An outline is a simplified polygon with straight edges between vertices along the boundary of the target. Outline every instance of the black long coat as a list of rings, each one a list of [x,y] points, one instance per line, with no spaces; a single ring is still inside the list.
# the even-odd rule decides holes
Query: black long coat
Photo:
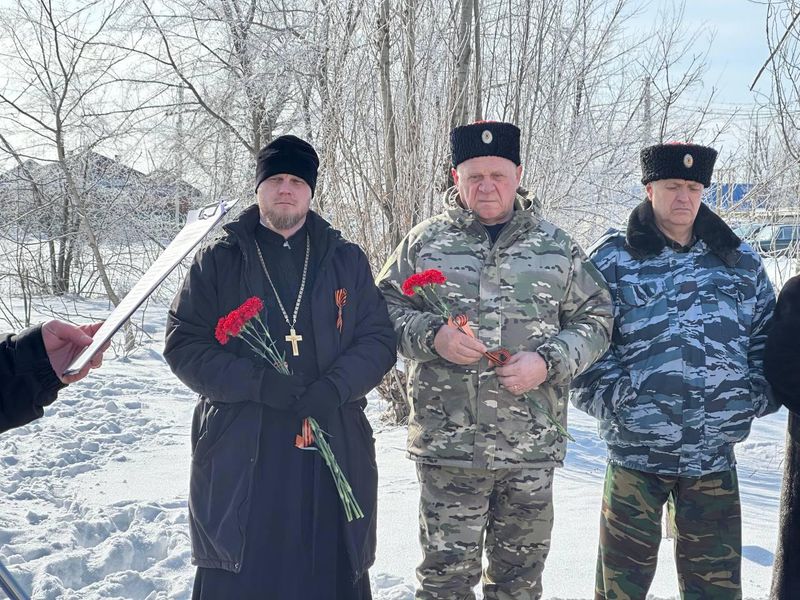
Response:
[[[6,334],[0,342],[0,432],[26,424],[43,416],[43,407],[52,403],[56,399],[58,391],[65,386],[57,377],[51,366],[45,350],[40,325],[25,330],[16,335]]]
[[[774,319],[767,343],[765,355],[765,372],[779,401],[789,409],[789,415],[783,485],[781,497],[779,538],[773,572],[771,595],[772,600],[787,600],[799,597],[800,593],[800,276],[795,276],[784,285],[778,300]]]
[[[240,572],[243,553],[256,458],[258,454],[263,411],[271,409],[258,400],[271,393],[262,379],[266,369],[272,369],[236,338],[223,347],[213,338],[216,321],[252,296],[266,297],[264,278],[254,248],[254,233],[259,224],[258,206],[252,205],[226,227],[223,237],[199,251],[169,313],[164,357],[175,374],[201,397],[195,410],[192,431],[192,467],[190,483],[190,526],[193,562],[198,566]],[[363,411],[365,396],[396,361],[395,338],[384,299],[375,286],[366,257],[359,247],[342,239],[337,231],[312,211],[308,213],[307,224],[313,243],[328,248],[320,263],[310,296],[318,370],[336,389],[343,403],[326,425],[331,447],[366,517],[344,525],[344,534],[354,580],[362,576],[375,560],[377,473],[372,433]],[[337,328],[336,289],[347,289],[341,334]]]

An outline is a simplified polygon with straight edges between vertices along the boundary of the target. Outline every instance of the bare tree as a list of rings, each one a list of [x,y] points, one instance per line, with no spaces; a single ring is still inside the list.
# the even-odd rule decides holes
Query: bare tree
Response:
[[[141,248],[163,247],[162,241],[175,232],[174,206],[185,212],[181,198],[196,200],[198,195],[179,190],[176,203],[169,207],[171,219],[164,219],[161,202],[170,202],[168,187],[123,164],[117,153],[132,147],[131,160],[136,160],[135,150],[163,111],[172,107],[160,105],[160,90],[133,76],[143,65],[122,40],[135,37],[127,28],[130,4],[127,0],[85,3],[77,7],[40,0],[19,0],[0,13],[0,28],[3,34],[4,66],[10,75],[0,87],[0,154],[13,168],[3,175],[0,187],[0,201],[5,206],[15,202],[20,216],[14,223],[4,222],[0,235],[13,240],[21,247],[15,258],[17,280],[29,315],[28,299],[35,294],[100,294],[117,305],[143,263]],[[134,341],[131,329],[126,327],[125,352],[132,350]]]
[[[760,94],[762,102],[757,113],[749,121],[749,129],[744,133],[750,142],[747,147],[749,151],[739,159],[745,163],[743,170],[752,178],[753,186],[743,207],[733,207],[737,215],[753,222],[783,223],[800,225],[800,214],[797,207],[797,199],[800,194],[800,122],[797,117],[800,106],[800,85],[797,80],[800,75],[800,4],[795,0],[770,0],[766,3],[765,28],[769,54],[754,79],[751,90],[765,73],[770,83],[769,92]],[[775,261],[776,279],[783,280],[800,271],[800,253],[796,249]]]
[[[80,77],[69,85],[89,90],[83,96],[66,94],[62,159],[54,149],[51,156],[70,171],[62,194],[70,215],[77,214],[87,240],[100,237],[120,216],[110,194],[91,187],[72,155],[88,156],[119,133],[120,123],[137,123],[137,160],[153,169],[166,165],[211,194],[252,198],[253,159],[261,146],[277,134],[295,132],[312,141],[321,157],[321,171],[313,207],[364,248],[376,269],[411,227],[449,206],[449,129],[479,118],[512,120],[522,128],[523,186],[542,214],[587,241],[621,217],[637,199],[636,158],[639,146],[652,134],[660,139],[702,133],[706,112],[685,109],[684,98],[699,91],[706,56],[696,30],[684,38],[681,6],[672,11],[669,26],[642,32],[630,23],[640,3],[629,0],[449,0],[443,3],[432,0],[204,0],[117,0],[118,4],[92,3],[76,15],[93,15],[63,41],[95,61],[97,80]],[[59,72],[55,61],[29,58],[25,51],[72,21],[49,20],[45,8],[14,17],[32,23],[30,39],[20,40],[9,54],[30,72]],[[57,94],[42,95],[28,118],[6,109],[0,116],[10,127],[7,148],[14,147],[19,168],[34,154],[16,142],[25,131],[48,131],[33,119],[50,111]],[[140,98],[110,115],[113,101],[99,91],[117,86]],[[16,89],[4,88],[6,99],[23,105],[22,89],[48,88],[49,81],[29,78]],[[102,238],[86,247],[114,265],[125,251],[102,255]],[[63,260],[84,261],[86,252],[64,243]],[[58,269],[61,237],[53,236],[52,262]],[[403,376],[397,371],[390,378],[396,398]],[[152,224],[150,247],[155,249],[160,235]],[[40,205],[53,207],[53,196],[41,195]],[[50,133],[47,147],[56,148],[57,134]],[[86,290],[98,280],[80,280]],[[19,6],[48,6],[20,0]],[[98,24],[110,35],[99,36]]]
[[[800,74],[800,31],[798,31],[798,15],[800,15],[800,4],[794,0],[770,0],[767,4],[766,33],[767,42],[771,52],[765,66],[771,80],[771,93],[767,103],[774,108],[775,119],[785,148],[795,161],[800,161],[800,123],[797,116],[797,109],[800,104],[800,83],[797,78]]]
[[[262,146],[271,140],[288,103],[293,100],[294,86],[287,85],[296,69],[291,52],[300,33],[296,20],[302,22],[305,11],[294,11],[282,6],[255,0],[170,0],[159,4],[159,13],[155,12],[148,1],[142,0],[143,19],[142,26],[150,28],[159,44],[157,50],[135,49],[164,69],[161,74],[164,85],[178,85],[185,89],[188,97],[184,104],[196,106],[212,118],[254,157]]]
[[[19,0],[14,13],[5,13],[1,26],[16,51],[12,58],[14,77],[0,93],[0,108],[3,119],[13,121],[17,130],[23,129],[32,139],[29,147],[40,148],[54,160],[63,173],[64,193],[60,203],[63,236],[72,236],[73,210],[78,216],[79,226],[91,251],[106,294],[115,305],[120,300],[110,280],[93,224],[88,217],[86,200],[68,156],[74,146],[91,147],[106,139],[101,127],[89,126],[83,116],[92,111],[97,119],[101,117],[89,106],[102,100],[114,69],[126,56],[107,52],[97,44],[98,38],[119,14],[124,4],[120,2],[107,3],[102,8],[93,2],[72,13],[57,14],[49,2],[30,2]],[[69,266],[72,249],[63,239],[54,271],[53,290],[60,293],[67,291]],[[4,149],[19,164],[30,155],[28,150],[15,149],[7,138],[3,140]],[[100,132],[91,143],[81,143],[88,128]],[[33,186],[34,201],[42,202],[40,189]],[[55,261],[55,252],[51,248],[51,263]]]

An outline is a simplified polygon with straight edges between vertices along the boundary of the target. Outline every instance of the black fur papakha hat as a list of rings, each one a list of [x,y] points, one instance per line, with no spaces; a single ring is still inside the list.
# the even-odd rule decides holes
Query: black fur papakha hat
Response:
[[[479,121],[471,124],[455,127],[450,133],[452,164],[455,167],[466,160],[477,157],[486,156],[496,156],[508,159],[517,165],[521,165],[520,156],[520,131],[518,127],[510,123],[491,121]]]
[[[304,180],[310,187],[313,196],[316,184],[319,164],[318,156],[313,147],[307,142],[293,135],[283,135],[273,140],[261,149],[257,158],[255,185],[256,191],[262,181],[276,174],[285,173],[297,176]]]
[[[717,154],[716,150],[712,148],[693,144],[677,143],[669,143],[650,146],[641,150],[640,157],[642,172],[642,183],[646,184],[652,181],[664,179],[680,179],[699,182],[705,187],[709,187]]]

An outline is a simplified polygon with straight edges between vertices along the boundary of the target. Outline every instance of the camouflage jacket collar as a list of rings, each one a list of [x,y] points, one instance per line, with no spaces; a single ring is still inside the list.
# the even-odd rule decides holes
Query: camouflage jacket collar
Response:
[[[668,243],[661,231],[657,228],[651,202],[645,199],[631,213],[627,225],[625,245],[628,252],[636,259],[642,260],[659,254]],[[703,203],[701,203],[694,225],[694,235],[705,243],[708,248],[729,266],[735,265],[739,258],[739,250],[740,240],[724,221]]]
[[[464,206],[461,202],[455,187],[452,187],[445,192],[445,205],[451,207],[447,212],[455,225],[465,229],[482,227],[474,212]],[[517,194],[514,203],[514,213],[509,223],[517,228],[532,224],[538,220],[533,208],[533,202],[525,196]]]

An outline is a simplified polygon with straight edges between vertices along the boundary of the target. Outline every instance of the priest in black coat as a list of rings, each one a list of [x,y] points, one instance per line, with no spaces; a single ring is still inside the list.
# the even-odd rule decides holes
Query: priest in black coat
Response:
[[[308,143],[291,135],[274,139],[259,153],[256,177],[257,203],[244,210],[215,241],[199,252],[169,312],[164,357],[176,375],[199,396],[192,427],[192,453],[189,505],[193,563],[198,566],[192,600],[302,599],[368,600],[371,595],[367,570],[375,559],[377,479],[373,433],[363,411],[368,393],[396,361],[395,338],[385,302],[376,287],[365,254],[309,208],[317,179],[318,155]],[[282,375],[238,337],[223,345],[214,337],[217,320],[255,295],[266,305],[262,317],[293,375]],[[365,516],[347,523],[330,471],[316,451],[294,447],[303,419],[313,416],[329,435],[329,443]]]
[[[800,597],[800,275],[792,278],[784,285],[779,297],[765,352],[765,373],[779,401],[789,409],[789,413],[783,486],[781,498],[779,539],[773,571],[771,594],[772,600],[788,600]]]

